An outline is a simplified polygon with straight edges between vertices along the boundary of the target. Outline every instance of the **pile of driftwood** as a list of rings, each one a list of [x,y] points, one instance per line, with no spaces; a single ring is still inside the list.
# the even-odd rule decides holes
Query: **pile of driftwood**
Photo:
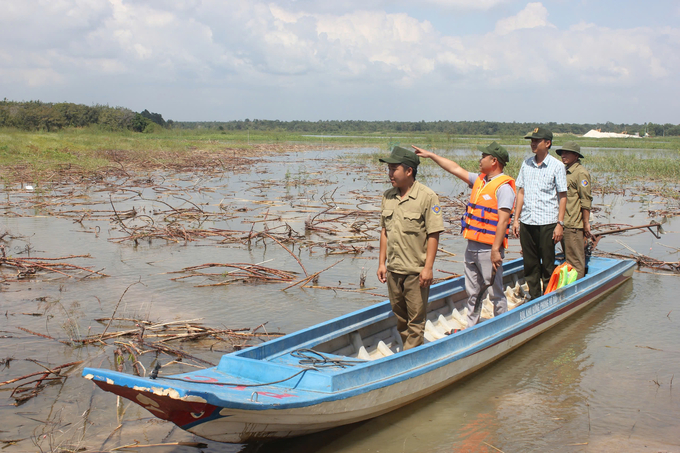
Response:
[[[262,266],[258,264],[236,263],[231,264],[225,263],[207,263],[205,264],[183,268],[180,272],[186,272],[190,274],[170,279],[174,281],[195,277],[208,278],[212,279],[219,278],[221,281],[214,283],[199,284],[195,287],[218,286],[224,286],[239,282],[253,283],[252,282],[272,283],[287,282],[292,281],[295,277],[294,273],[279,270]],[[198,272],[204,269],[221,267],[228,268],[232,268],[235,270],[219,273]]]
[[[632,259],[636,261],[639,267],[644,267],[660,271],[680,273],[680,261],[665,261],[661,260],[634,252],[629,254],[624,254],[612,252],[605,252],[597,250],[595,255],[622,259]]]
[[[199,319],[157,323],[145,320],[126,318],[101,318],[94,321],[107,324],[102,333],[89,335],[81,338],[61,339],[21,327],[19,329],[30,334],[62,343],[73,347],[92,346],[113,347],[113,366],[120,371],[124,371],[127,363],[131,368],[132,373],[143,376],[148,375],[147,366],[164,367],[179,363],[194,367],[216,366],[212,361],[187,353],[183,348],[190,341],[193,348],[203,347],[206,351],[225,353],[251,346],[252,341],[265,341],[284,334],[279,332],[266,332],[265,323],[253,329],[249,328],[212,328],[201,324]],[[19,383],[12,391],[10,397],[19,405],[36,396],[48,385],[62,382],[66,379],[71,368],[82,363],[82,361],[68,363],[56,366],[44,365],[33,359],[23,359],[37,364],[42,370],[38,371],[0,383],[0,387],[12,384]],[[14,359],[10,357],[2,360],[0,364],[7,368]],[[115,322],[119,330],[109,331],[110,326]],[[161,366],[162,356],[166,356],[171,359]],[[141,358],[146,355],[151,357],[146,361]]]
[[[113,242],[138,244],[142,241],[162,240],[175,243],[208,240],[214,240],[221,244],[251,245],[264,239],[260,232],[267,232],[283,243],[296,245],[312,252],[321,250],[326,254],[358,255],[376,250],[380,229],[379,208],[382,196],[381,191],[352,190],[342,194],[343,201],[335,201],[337,188],[319,195],[317,202],[303,197],[295,198],[287,193],[288,179],[274,179],[247,183],[250,187],[230,194],[226,186],[202,186],[200,182],[209,180],[205,174],[189,173],[186,181],[194,184],[180,183],[161,174],[142,178],[125,169],[126,159],[122,158],[119,174],[80,179],[81,185],[55,183],[49,190],[42,190],[40,194],[23,191],[12,193],[6,206],[1,206],[7,216],[48,215],[52,217],[69,218],[82,227],[85,232],[99,234],[104,227],[100,223],[104,221],[123,234],[108,239]],[[440,203],[449,218],[458,219],[465,207],[465,200],[453,197],[440,197]],[[225,197],[217,204],[200,203],[196,200],[205,196],[204,192],[221,192]],[[300,181],[307,187],[328,184],[326,180],[304,178]],[[222,227],[228,221],[249,225],[244,229]]]
[[[680,261],[665,261],[641,254],[636,251],[629,246],[618,241],[624,248],[628,249],[632,253],[626,254],[596,250],[597,244],[604,235],[627,233],[639,234],[649,230],[658,240],[663,232],[662,223],[657,222],[653,222],[647,225],[636,226],[617,224],[608,224],[596,225],[592,234],[592,241],[590,244],[595,254],[613,258],[634,259],[637,263],[639,267],[644,267],[656,270],[676,273],[680,272]],[[675,248],[675,251],[680,251],[680,249]]]
[[[181,349],[170,345],[176,342],[180,343],[191,342],[194,347],[201,344],[210,351],[221,352],[229,352],[250,346],[249,342],[255,339],[259,341],[267,340],[284,334],[281,333],[270,333],[265,330],[265,323],[253,329],[248,328],[232,329],[219,329],[207,327],[194,320],[187,320],[162,323],[152,323],[148,321],[118,318],[117,321],[133,323],[135,327],[119,331],[90,336],[81,340],[82,344],[96,344],[112,339],[116,348],[114,352],[116,368],[122,372],[127,359],[130,363],[134,374],[143,376],[147,374],[146,369],[140,360],[141,356],[152,353],[157,357],[161,354],[173,357],[173,361],[166,363],[165,366],[180,362],[187,364],[194,361],[200,367],[216,365],[211,361],[191,355]],[[102,322],[112,322],[110,318],[96,320]],[[215,349],[216,345],[221,345],[221,349]]]
[[[648,210],[648,216],[651,217],[664,217],[668,218],[669,217],[680,216],[680,207],[677,207],[673,209],[666,209]]]
[[[42,370],[19,377],[0,382],[0,387],[19,382],[22,382],[11,390],[10,397],[14,399],[17,406],[38,395],[47,385],[64,382],[68,376],[70,369],[82,363],[83,361],[73,362],[51,367],[44,365],[36,360],[30,359],[24,359],[38,365]],[[7,369],[13,358],[7,358],[2,360],[2,364]]]
[[[50,258],[42,257],[24,258],[7,256],[4,244],[0,244],[0,268],[5,267],[13,269],[17,272],[13,277],[8,277],[2,276],[2,281],[16,281],[34,276],[41,272],[53,272],[70,278],[74,278],[74,274],[86,274],[81,278],[100,277],[109,277],[105,273],[88,268],[64,262],[62,261],[80,258],[91,258],[91,255],[73,255],[62,257]]]

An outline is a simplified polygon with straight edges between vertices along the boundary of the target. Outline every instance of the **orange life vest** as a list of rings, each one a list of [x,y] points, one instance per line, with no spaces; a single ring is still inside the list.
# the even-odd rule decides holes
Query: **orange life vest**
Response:
[[[485,183],[484,179],[486,175],[480,174],[476,181],[474,182],[469,202],[466,208],[466,212],[461,220],[463,229],[463,236],[467,239],[483,243],[492,245],[494,241],[499,219],[498,210],[498,202],[496,193],[500,186],[507,183],[515,190],[515,180],[509,176],[502,174]],[[508,248],[509,221],[507,225],[502,226],[506,231],[505,237],[503,241],[503,247]]]
[[[570,264],[565,262],[563,264],[556,266],[552,274],[547,287],[545,288],[544,295],[554,291],[575,281],[577,277],[577,272]]]

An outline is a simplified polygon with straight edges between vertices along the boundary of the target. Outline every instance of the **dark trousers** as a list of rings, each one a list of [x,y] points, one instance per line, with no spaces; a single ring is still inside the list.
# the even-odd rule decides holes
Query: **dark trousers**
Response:
[[[555,267],[555,245],[552,238],[553,233],[556,223],[545,225],[528,225],[520,223],[520,241],[524,262],[524,271],[525,281],[528,285],[531,298],[534,299],[542,295],[541,280],[543,283],[543,288],[547,288],[551,276]]]

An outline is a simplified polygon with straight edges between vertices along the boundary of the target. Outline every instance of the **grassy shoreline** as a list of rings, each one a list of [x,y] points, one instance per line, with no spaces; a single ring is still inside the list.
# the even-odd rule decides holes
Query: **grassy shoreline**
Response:
[[[511,155],[511,162],[506,172],[516,176],[522,159],[530,154],[526,139],[518,136],[457,136],[421,133],[415,134],[354,134],[330,136],[292,133],[281,131],[164,130],[151,134],[128,132],[108,132],[92,129],[68,129],[55,132],[29,132],[0,128],[0,172],[5,183],[23,180],[28,176],[36,178],[68,168],[72,172],[74,168],[83,173],[95,173],[123,165],[135,169],[165,168],[172,164],[179,170],[182,164],[195,168],[214,159],[227,159],[232,156],[247,157],[264,157],[268,155],[313,149],[356,147],[376,148],[375,155],[365,154],[355,159],[369,161],[395,144],[407,147],[413,143],[454,159],[466,168],[475,168],[477,160],[474,149],[495,140],[508,147]],[[676,183],[680,180],[680,137],[667,137],[636,139],[587,139],[567,134],[555,137],[553,150],[566,140],[574,140],[587,149],[585,163],[592,172],[616,175],[626,178],[638,178]]]

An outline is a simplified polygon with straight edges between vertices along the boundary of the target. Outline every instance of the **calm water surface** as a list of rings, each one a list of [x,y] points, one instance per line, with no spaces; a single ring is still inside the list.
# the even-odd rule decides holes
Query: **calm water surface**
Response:
[[[72,217],[58,217],[59,210],[111,210],[109,191],[76,187],[64,205],[47,213],[42,209],[18,209],[16,202],[38,196],[12,187],[4,192],[0,230],[11,233],[3,239],[8,255],[54,257],[87,254],[93,256],[73,263],[103,270],[110,278],[75,280],[48,273],[31,280],[2,284],[0,293],[2,358],[15,358],[2,372],[3,381],[40,370],[27,357],[52,366],[84,359],[64,383],[48,387],[37,396],[16,408],[10,395],[12,385],[0,387],[0,441],[20,440],[3,448],[8,451],[47,451],[78,447],[97,452],[136,442],[148,444],[203,440],[155,418],[138,406],[124,401],[122,410],[116,410],[116,398],[79,377],[82,366],[113,367],[113,345],[75,348],[22,332],[18,326],[66,340],[75,331],[82,335],[104,329],[95,319],[109,316],[120,299],[117,316],[166,321],[201,318],[210,327],[252,328],[266,322],[268,331],[291,332],[380,301],[381,297],[349,292],[297,289],[282,292],[279,284],[195,288],[198,280],[170,281],[181,268],[206,263],[260,263],[278,269],[302,272],[296,261],[276,244],[221,244],[209,240],[174,244],[162,240],[142,241],[137,245],[110,241],[127,235],[108,217],[75,223]],[[460,383],[392,413],[365,422],[301,438],[261,445],[232,445],[209,442],[209,451],[433,452],[446,451],[563,452],[680,451],[680,277],[636,271],[634,278],[598,303]],[[117,210],[167,210],[157,199],[178,207],[186,205],[182,198],[214,212],[220,203],[237,218],[203,223],[202,227],[249,231],[255,218],[254,231],[262,231],[266,219],[269,229],[285,222],[296,231],[304,234],[304,220],[332,204],[344,209],[376,210],[386,183],[386,169],[372,163],[360,164],[343,161],[346,150],[287,155],[254,165],[245,173],[203,178],[199,175],[151,175],[166,189],[139,187],[143,198],[120,190],[111,194]],[[376,278],[377,248],[358,255],[325,255],[322,248],[293,248],[310,274],[345,259],[320,277],[319,285],[357,287],[363,267],[372,293],[387,294]],[[670,218],[660,241],[649,234],[611,236],[600,242],[602,250],[630,253],[634,251],[668,261],[679,260],[680,219]],[[595,223],[648,224],[648,210],[665,208],[659,199],[610,195],[596,198]],[[463,239],[456,234],[446,234],[440,246],[457,256],[440,254],[434,269],[462,273]],[[418,177],[444,197],[457,197],[466,188],[428,166]],[[202,350],[194,353],[216,363],[219,353]],[[165,447],[151,451],[197,451],[186,446]],[[518,257],[519,244],[513,240],[507,257]],[[454,218],[448,225],[457,234],[459,229]],[[369,153],[375,150],[357,150],[353,153]],[[311,237],[331,241],[332,237]]]

